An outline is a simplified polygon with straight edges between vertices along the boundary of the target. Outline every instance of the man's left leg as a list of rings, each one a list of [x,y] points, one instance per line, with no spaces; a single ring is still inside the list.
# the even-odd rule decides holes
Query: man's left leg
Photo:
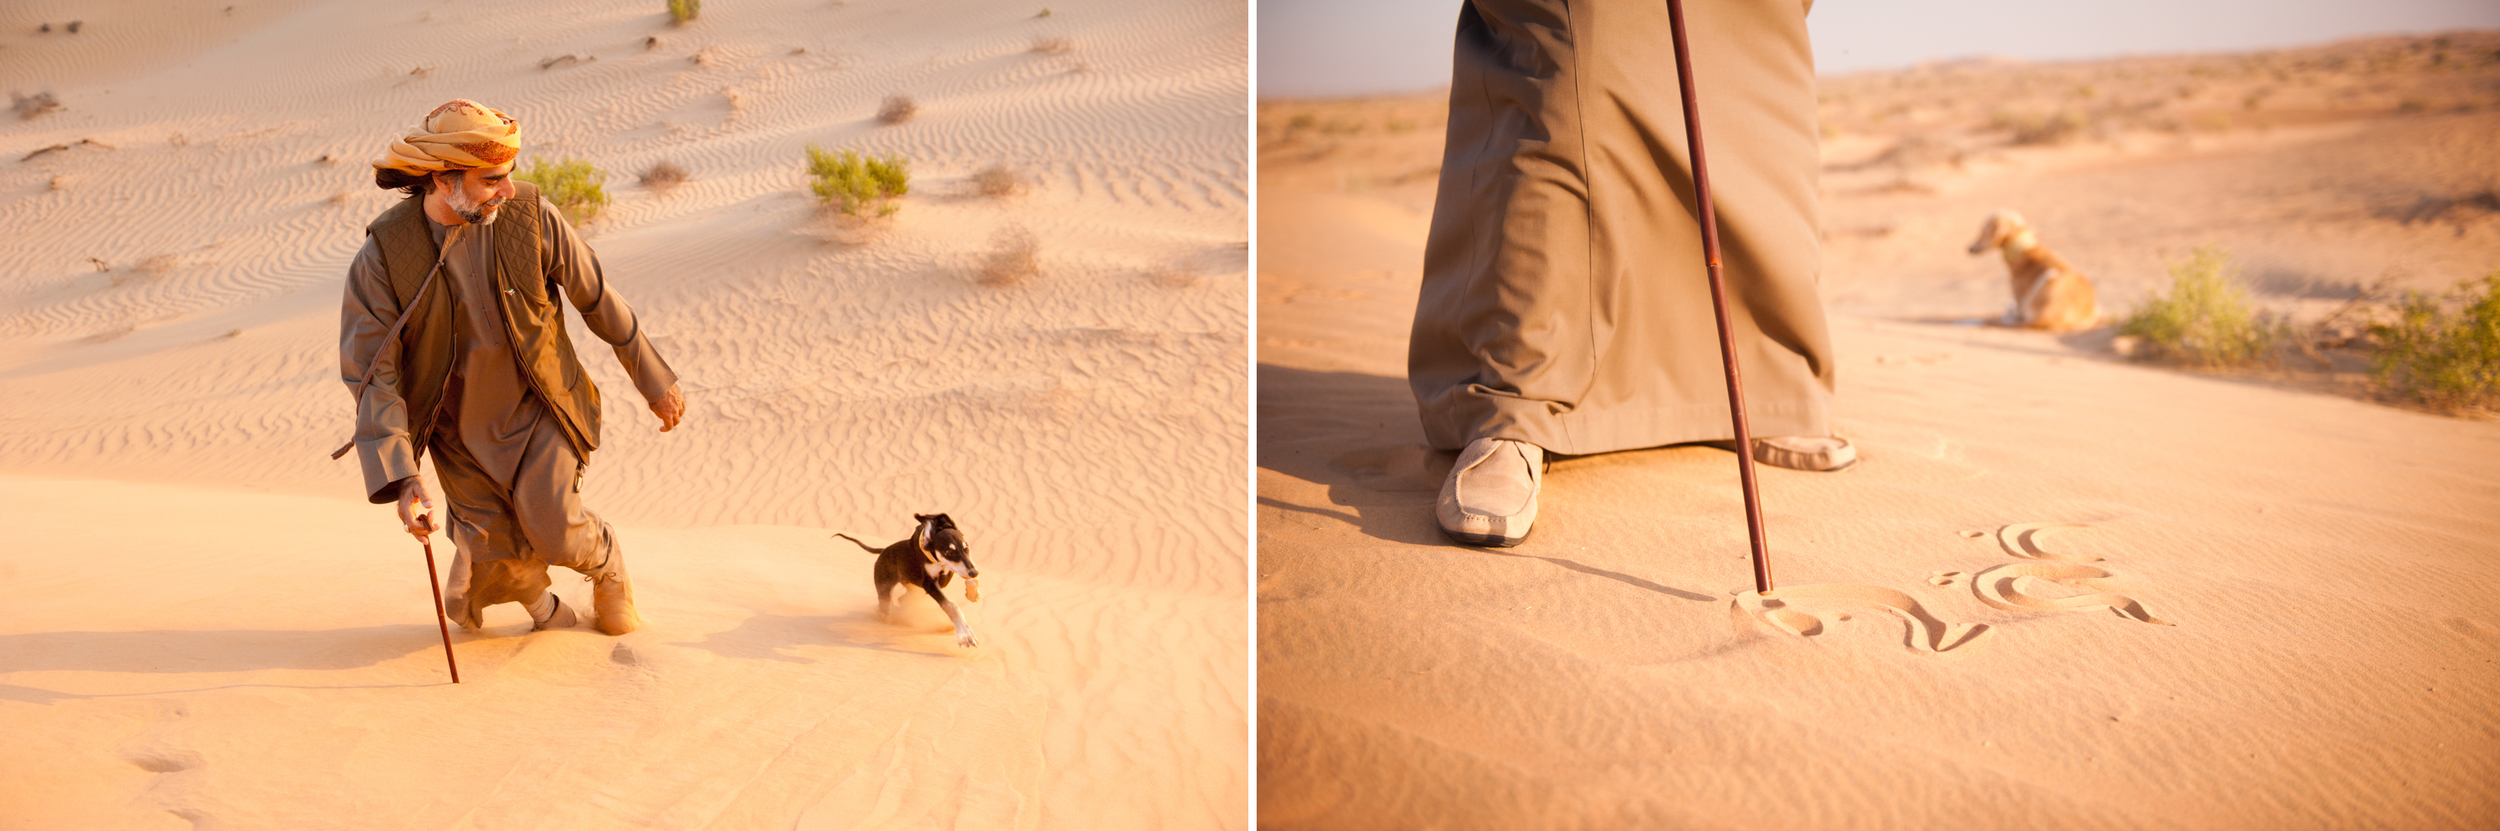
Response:
[[[597,629],[612,636],[630,633],[640,626],[631,586],[611,525],[582,506],[578,490],[582,460],[550,416],[533,431],[530,446],[514,476],[512,503],[519,526],[533,553],[549,565],[572,568],[594,583],[594,616]]]

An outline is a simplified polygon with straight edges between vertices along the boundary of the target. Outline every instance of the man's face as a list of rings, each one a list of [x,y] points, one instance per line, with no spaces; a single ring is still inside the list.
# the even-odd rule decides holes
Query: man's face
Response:
[[[437,176],[435,180],[447,206],[471,224],[492,224],[503,204],[515,194],[510,180],[513,164],[507,163],[496,167],[466,169],[457,177],[446,175]]]

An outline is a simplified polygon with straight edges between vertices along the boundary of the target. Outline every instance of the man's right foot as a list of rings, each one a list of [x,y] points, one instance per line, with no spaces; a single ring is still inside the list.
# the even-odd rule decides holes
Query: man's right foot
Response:
[[[620,548],[612,547],[606,565],[587,577],[593,585],[595,627],[603,633],[613,636],[620,636],[636,630],[642,624],[636,609],[631,583],[622,562]]]
[[[1494,438],[1478,438],[1462,451],[1444,484],[1436,504],[1436,516],[1441,527],[1453,540],[1474,545],[1505,547],[1519,545],[1529,533],[1537,512],[1537,497],[1546,463],[1543,448],[1526,442]]]

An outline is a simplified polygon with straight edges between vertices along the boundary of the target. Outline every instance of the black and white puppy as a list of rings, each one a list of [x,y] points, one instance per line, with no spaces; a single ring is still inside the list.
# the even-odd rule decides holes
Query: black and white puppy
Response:
[[[969,629],[956,605],[941,591],[959,574],[967,580],[967,598],[978,602],[978,570],[972,561],[963,535],[946,513],[928,515],[914,514],[919,524],[912,537],[878,549],[846,534],[834,534],[878,555],[872,574],[878,595],[880,616],[891,621],[895,587],[908,584],[922,589],[946,612],[954,626],[959,646],[978,646],[979,638]]]

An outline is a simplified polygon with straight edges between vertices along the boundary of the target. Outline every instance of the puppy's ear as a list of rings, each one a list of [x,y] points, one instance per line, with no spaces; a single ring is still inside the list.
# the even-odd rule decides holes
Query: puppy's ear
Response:
[[[938,557],[931,547],[930,525],[924,517],[920,525],[915,526],[912,539],[915,549],[922,554],[926,562],[935,563]]]

